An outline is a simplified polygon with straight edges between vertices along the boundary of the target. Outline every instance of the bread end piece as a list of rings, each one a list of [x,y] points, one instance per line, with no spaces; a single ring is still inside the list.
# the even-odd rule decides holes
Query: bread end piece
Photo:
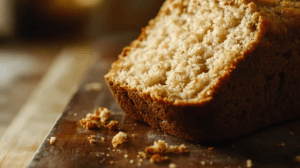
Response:
[[[259,128],[300,116],[300,92],[299,88],[300,84],[300,32],[299,28],[300,24],[300,10],[286,4],[282,5],[283,1],[278,1],[279,4],[263,4],[267,1],[258,0],[254,2],[243,1],[257,7],[257,11],[253,12],[259,18],[257,26],[256,39],[249,44],[247,48],[240,53],[236,60],[224,68],[225,71],[206,87],[204,90],[210,93],[195,101],[183,100],[172,100],[161,97],[153,96],[140,90],[130,87],[111,78],[116,74],[120,64],[130,51],[130,48],[134,50],[147,36],[144,29],[140,38],[132,43],[131,47],[127,48],[123,54],[114,64],[112,69],[105,78],[115,98],[124,112],[133,118],[147,123],[155,128],[159,128],[165,132],[186,139],[196,141],[220,141],[237,137],[241,135],[249,133]],[[155,23],[154,19],[146,29],[150,29]],[[159,15],[164,15],[162,11]],[[162,6],[162,10],[166,5]]]

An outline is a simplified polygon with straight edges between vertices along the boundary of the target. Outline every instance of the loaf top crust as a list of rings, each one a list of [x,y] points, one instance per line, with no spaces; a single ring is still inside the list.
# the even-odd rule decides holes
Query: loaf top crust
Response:
[[[243,60],[258,47],[267,47],[272,45],[267,38],[271,36],[283,36],[290,31],[300,31],[300,0],[291,1],[285,0],[175,0],[167,0],[162,7],[156,18],[150,21],[148,26],[142,29],[142,32],[138,39],[132,42],[130,46],[124,48],[117,61],[113,63],[112,68],[105,77],[107,81],[119,86],[124,89],[138,91],[141,96],[149,95],[153,100],[162,101],[169,104],[180,105],[184,106],[204,104],[210,101],[218,90],[230,77],[231,72],[235,70],[238,64]]]

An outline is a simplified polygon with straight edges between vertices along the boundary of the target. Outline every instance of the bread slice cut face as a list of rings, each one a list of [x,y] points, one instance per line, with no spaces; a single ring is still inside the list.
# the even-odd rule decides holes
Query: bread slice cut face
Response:
[[[300,1],[269,0],[167,0],[162,7],[157,17],[149,22],[148,26],[142,29],[142,33],[137,40],[133,41],[130,46],[125,48],[105,78],[119,104],[125,113],[136,119],[144,121],[156,128],[160,128],[166,132],[187,139],[193,140],[216,141],[228,139],[250,132],[261,127],[300,115],[299,110],[282,119],[283,111],[289,109],[295,111],[298,106],[285,104],[283,100],[287,101],[293,99],[300,102],[300,91],[290,90],[299,87],[298,79],[291,79],[296,76],[286,73],[296,73],[295,65],[299,67]],[[279,108],[276,106],[287,106],[279,109],[273,114],[270,109]],[[294,92],[294,96],[288,96],[290,92]],[[295,67],[291,72],[291,66]],[[292,80],[287,82],[287,78]],[[232,129],[231,127],[241,127]]]

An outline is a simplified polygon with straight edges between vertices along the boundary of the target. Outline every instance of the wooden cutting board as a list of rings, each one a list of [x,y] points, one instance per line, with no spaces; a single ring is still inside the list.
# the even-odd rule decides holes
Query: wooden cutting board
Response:
[[[168,167],[169,163],[173,163],[180,167],[215,167],[230,168],[247,167],[246,160],[251,159],[253,167],[270,168],[292,168],[300,167],[300,163],[293,162],[295,156],[300,155],[300,123],[299,119],[286,122],[270,127],[259,130],[249,135],[221,143],[215,144],[190,142],[164,133],[159,130],[154,129],[143,123],[132,119],[123,113],[113,98],[103,78],[110,67],[110,63],[114,60],[107,57],[102,57],[100,62],[91,69],[77,92],[73,97],[69,104],[41,145],[37,151],[34,157],[28,166],[29,168],[46,167],[53,167],[57,168],[62,167],[122,167]],[[87,113],[91,113],[100,106],[108,108],[112,111],[111,119],[119,121],[119,128],[128,135],[129,141],[125,144],[121,145],[114,149],[111,143],[112,137],[118,133],[118,131],[111,131],[105,128],[94,130],[87,130],[79,125],[79,120],[84,117]],[[185,144],[190,152],[177,155],[168,155],[170,160],[169,162],[153,164],[149,160],[149,158],[145,159],[139,164],[138,152],[144,151],[146,147],[152,145],[155,140],[163,140],[172,145],[178,145]],[[86,85],[97,82],[103,87],[99,90],[87,91]],[[96,135],[96,143],[91,145],[87,139],[91,135]],[[56,141],[54,145],[50,145],[48,139],[51,137],[56,137]],[[285,146],[279,146],[277,145],[284,142]],[[132,138],[132,134],[136,134],[136,138]],[[105,137],[104,143],[100,138]],[[128,159],[123,156],[128,154]],[[293,136],[288,132],[294,132]],[[109,161],[114,161],[113,165]]]

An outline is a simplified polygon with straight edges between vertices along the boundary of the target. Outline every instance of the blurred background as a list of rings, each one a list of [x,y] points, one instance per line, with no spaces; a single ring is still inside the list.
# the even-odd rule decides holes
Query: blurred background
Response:
[[[109,55],[112,59],[116,59],[122,48],[138,36],[142,27],[146,26],[149,20],[155,17],[164,0],[0,0],[0,137],[26,101],[48,70],[53,61],[64,47],[74,44],[82,44],[93,43],[95,51],[99,53],[99,60],[102,54]]]

